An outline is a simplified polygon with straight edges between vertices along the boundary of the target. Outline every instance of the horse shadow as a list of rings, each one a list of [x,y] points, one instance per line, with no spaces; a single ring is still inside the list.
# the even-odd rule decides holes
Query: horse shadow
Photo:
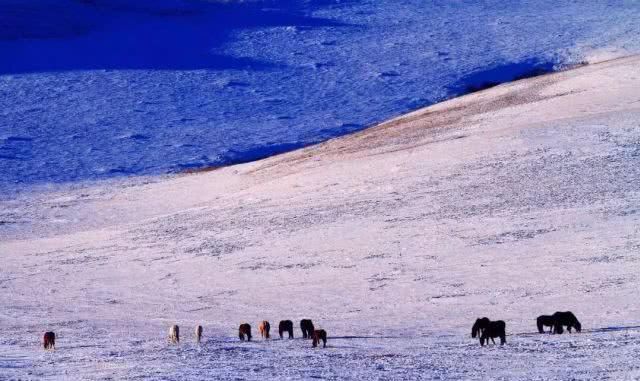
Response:
[[[583,329],[581,332],[582,334],[587,333],[602,333],[615,332],[635,330],[640,330],[640,325],[630,325],[628,326],[613,326],[596,328],[588,329]],[[516,336],[525,337],[532,336],[536,337],[537,336],[541,336],[539,332],[530,331],[532,332],[524,332],[509,334],[506,336]]]
[[[621,331],[636,330],[640,330],[640,325],[636,325],[632,326],[614,326],[597,328],[584,330],[581,332],[590,333],[597,333],[616,332]]]

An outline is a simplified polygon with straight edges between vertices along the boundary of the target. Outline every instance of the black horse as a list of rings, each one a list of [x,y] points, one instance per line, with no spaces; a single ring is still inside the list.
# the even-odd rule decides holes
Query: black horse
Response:
[[[506,323],[500,320],[498,321],[491,321],[485,317],[483,318],[478,318],[474,324],[472,328],[472,338],[479,336],[479,340],[482,347],[486,341],[487,345],[490,338],[494,345],[495,343],[494,338],[499,337],[500,339],[500,344],[503,345],[506,343]]]
[[[540,315],[536,320],[538,331],[540,333],[545,333],[544,326],[550,327],[549,333],[552,333],[555,322],[554,317],[550,315]]]
[[[485,327],[489,324],[490,320],[486,317],[482,317],[484,318],[478,318],[472,327],[472,330],[471,337],[474,338],[481,336],[483,332]]]
[[[313,324],[311,320],[309,319],[302,319],[300,322],[300,327],[304,339],[309,338],[311,338],[315,329]]]
[[[284,320],[279,322],[279,335],[282,340],[283,337],[283,333],[288,331],[289,339],[294,339],[293,322],[290,320]]]
[[[581,324],[573,313],[569,311],[565,312],[556,312],[552,315],[554,323],[554,333],[561,334],[563,333],[563,327],[566,327],[570,334],[573,327],[577,332],[581,332]]]

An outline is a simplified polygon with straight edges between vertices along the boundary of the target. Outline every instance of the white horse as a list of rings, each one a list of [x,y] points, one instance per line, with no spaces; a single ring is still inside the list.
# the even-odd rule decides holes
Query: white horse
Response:
[[[172,325],[169,330],[169,341],[174,344],[178,344],[179,342],[179,326],[177,325]]]
[[[201,341],[201,339],[203,331],[203,327],[201,325],[197,325],[195,329],[196,342],[199,344]]]

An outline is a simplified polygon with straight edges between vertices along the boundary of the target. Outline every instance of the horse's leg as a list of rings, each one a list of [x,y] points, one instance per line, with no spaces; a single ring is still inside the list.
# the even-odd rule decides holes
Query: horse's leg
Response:
[[[242,341],[244,341],[244,335],[241,333],[239,333],[239,339]]]
[[[289,330],[289,339],[293,339],[294,337],[294,333],[293,328]]]
[[[506,335],[504,334],[503,333],[500,337],[500,338],[501,343],[499,344],[504,345],[506,342]]]
[[[491,337],[491,340],[494,345],[495,345],[495,341],[493,337]]]
[[[323,338],[323,348],[326,348],[326,338]]]

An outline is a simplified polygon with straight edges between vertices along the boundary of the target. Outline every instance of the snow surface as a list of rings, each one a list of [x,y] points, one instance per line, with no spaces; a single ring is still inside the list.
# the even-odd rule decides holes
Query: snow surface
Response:
[[[252,160],[349,133],[389,118],[473,89],[569,64],[640,51],[640,8],[637,1],[583,1],[561,0],[461,2],[457,1],[387,0],[332,1],[328,0],[285,0],[208,2],[179,0],[3,0],[0,9],[0,197],[9,198],[36,185],[137,175],[160,174]]]
[[[260,161],[189,175],[116,179],[0,201],[0,252],[3,260],[0,275],[0,378],[69,379],[457,379],[638,379],[640,375],[640,308],[638,304],[640,231],[640,57],[635,56],[506,84],[422,109],[358,133]],[[246,322],[293,320],[309,317],[330,334],[327,349],[313,349],[303,339],[238,342],[237,325]],[[535,333],[535,317],[559,310],[572,310],[584,324],[582,334],[542,335]],[[508,345],[481,348],[469,332],[474,319],[481,316],[507,321]],[[44,353],[38,340],[44,330],[58,332],[57,351]],[[183,343],[176,347],[166,344],[167,328],[175,322],[182,327]],[[191,331],[196,324],[204,325],[204,345],[195,347]]]

